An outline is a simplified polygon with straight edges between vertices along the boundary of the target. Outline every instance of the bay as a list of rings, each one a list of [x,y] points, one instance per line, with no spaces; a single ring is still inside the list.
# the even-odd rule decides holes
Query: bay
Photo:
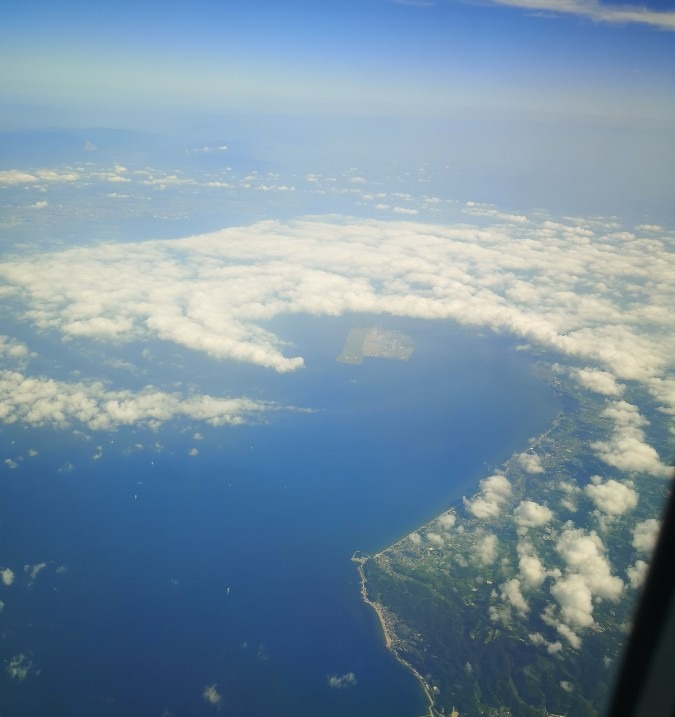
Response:
[[[304,370],[279,376],[248,367],[226,366],[211,361],[191,362],[191,378],[205,391],[229,390],[311,410],[269,412],[265,424],[217,428],[177,424],[154,431],[126,431],[90,438],[47,431],[4,431],[18,452],[38,444],[41,454],[2,474],[0,489],[4,561],[18,573],[22,565],[48,564],[32,581],[27,571],[2,591],[5,656],[24,654],[33,666],[24,682],[13,681],[0,698],[2,712],[59,715],[264,715],[417,715],[426,705],[416,680],[385,650],[376,618],[361,599],[351,553],[379,550],[475,490],[478,481],[546,427],[560,408],[550,388],[532,375],[533,358],[504,337],[478,334],[447,323],[353,316],[330,319],[291,318],[273,326],[286,343],[285,354],[305,357]],[[358,367],[334,362],[349,328],[374,322],[411,334],[417,348],[409,362],[367,359]]]

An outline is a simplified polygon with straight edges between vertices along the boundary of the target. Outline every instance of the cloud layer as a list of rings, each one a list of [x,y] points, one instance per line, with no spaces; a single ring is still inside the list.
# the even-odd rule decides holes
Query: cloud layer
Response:
[[[269,221],[176,240],[99,244],[9,258],[0,264],[1,295],[14,303],[19,318],[44,331],[71,338],[117,343],[161,339],[224,360],[245,362],[283,373],[300,369],[305,361],[267,328],[272,318],[293,314],[335,316],[352,312],[375,313],[424,319],[443,319],[511,334],[528,343],[587,364],[575,374],[584,387],[615,397],[623,391],[619,380],[638,380],[660,399],[663,411],[675,413],[675,383],[671,375],[675,348],[675,264],[672,251],[673,237],[666,233],[617,231],[617,225],[577,219],[562,223],[501,213],[479,218],[490,226],[454,225],[330,218],[307,218],[287,223]],[[235,422],[242,411],[257,411],[262,407],[202,397],[180,403],[149,388],[137,396],[112,393],[100,385],[61,384],[7,370],[0,375],[2,420],[58,424],[75,420],[102,427],[126,424],[134,414],[147,423],[183,413],[216,423]],[[643,420],[636,408],[618,399],[606,411],[618,427],[611,441],[595,445],[600,458],[620,469],[664,474],[665,469],[654,449],[644,443]],[[6,337],[0,347],[6,358],[29,360],[29,349]],[[523,466],[533,474],[543,470],[537,455],[522,454]],[[489,493],[473,506],[486,517],[496,506]],[[5,181],[26,180],[7,173]],[[52,181],[71,181],[60,175]]]
[[[506,331],[554,350],[602,364],[610,378],[643,379],[660,376],[671,363],[673,342],[661,328],[671,326],[675,267],[666,239],[642,238],[628,232],[600,234],[584,226],[558,224],[550,221],[483,228],[465,226],[450,227],[418,223],[305,219],[286,224],[271,221],[178,240],[101,245],[15,258],[0,264],[6,292],[25,302],[25,318],[41,328],[52,328],[65,335],[122,341],[153,335],[218,357],[245,361],[284,372],[302,367],[302,358],[283,355],[280,340],[258,324],[282,314],[338,315],[349,312],[372,312],[431,319],[448,318],[468,324]]]
[[[182,396],[157,390],[150,386],[139,392],[108,390],[101,382],[71,383],[43,378],[30,378],[17,371],[0,371],[0,421],[9,424],[18,422],[36,426],[50,425],[63,428],[71,425],[84,426],[93,430],[109,430],[125,425],[141,424],[156,427],[169,420],[180,417],[204,421],[212,425],[237,424],[276,407],[271,404],[243,398],[224,399],[205,395]]]

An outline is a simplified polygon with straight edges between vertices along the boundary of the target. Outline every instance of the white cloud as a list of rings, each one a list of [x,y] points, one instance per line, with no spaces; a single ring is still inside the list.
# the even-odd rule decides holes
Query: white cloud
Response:
[[[204,700],[209,703],[214,705],[218,705],[222,699],[222,695],[218,692],[216,683],[205,687],[202,693]]]
[[[556,654],[562,650],[562,644],[558,641],[554,642],[550,642],[544,638],[544,637],[541,633],[537,632],[528,635],[529,640],[532,644],[540,646],[544,646],[549,654]]]
[[[583,576],[575,573],[557,579],[551,588],[551,593],[560,606],[560,613],[565,624],[572,625],[576,627],[590,627],[594,622],[592,615],[593,611],[592,593]]]
[[[47,563],[45,562],[29,565],[24,565],[24,571],[28,577],[29,582],[33,582],[37,577],[39,573],[47,567]]]
[[[510,604],[521,616],[525,616],[529,611],[529,607],[525,599],[522,594],[520,587],[520,580],[513,578],[500,586],[500,596],[502,600]]]
[[[356,675],[352,672],[341,675],[335,674],[327,676],[327,681],[330,687],[336,688],[340,689],[346,687],[357,685]]]
[[[617,382],[615,377],[609,372],[591,368],[585,368],[577,371],[573,374],[581,385],[597,393],[608,396],[620,396],[625,389],[625,386]]]
[[[637,504],[638,500],[638,496],[635,490],[627,484],[611,479],[602,484],[600,476],[592,476],[591,483],[584,487],[584,491],[598,509],[604,513],[613,516],[618,516],[634,508]]]
[[[444,539],[440,534],[433,532],[427,532],[425,535],[426,539],[433,545],[438,547],[442,547],[445,543]]]
[[[74,182],[80,179],[80,175],[68,169],[63,171],[46,169],[31,171],[30,173],[17,170],[8,170],[0,171],[0,185],[31,184],[38,184],[42,182]]]
[[[6,664],[6,670],[11,679],[21,682],[25,680],[33,666],[32,661],[23,654],[19,654],[12,657]]]
[[[413,545],[417,547],[421,545],[423,541],[422,537],[417,533],[415,532],[408,535],[408,538]]]
[[[613,402],[601,415],[614,420],[614,429],[609,441],[593,442],[591,446],[605,463],[626,472],[646,473],[661,477],[668,477],[671,473],[672,469],[661,461],[659,455],[653,447],[645,442],[645,436],[642,427],[648,425],[648,421],[641,416],[637,407],[624,401]]]
[[[466,507],[475,517],[483,519],[493,518],[497,517],[500,513],[502,505],[507,501],[511,494],[511,485],[507,478],[500,474],[496,474],[480,481],[480,486],[481,492],[470,500],[464,499],[464,503]]]
[[[659,225],[653,224],[640,224],[635,227],[635,230],[644,232],[653,233],[662,233],[665,231],[663,227]]]
[[[492,534],[486,534],[478,540],[473,547],[473,556],[478,562],[484,565],[489,565],[495,562],[497,557],[498,539],[496,535]]]
[[[392,211],[397,214],[414,215],[418,214],[418,210],[410,208],[402,207],[398,206],[394,206]]]
[[[20,422],[36,426],[50,425],[62,428],[79,423],[93,430],[109,430],[122,425],[145,425],[156,427],[167,421],[180,417],[203,421],[212,425],[239,424],[267,411],[276,409],[274,405],[243,398],[218,398],[207,395],[193,395],[185,397],[178,394],[170,394],[148,387],[138,392],[108,390],[99,382],[68,383],[51,379],[27,377],[17,371],[0,371],[0,423]]]
[[[519,568],[521,581],[526,587],[530,587],[535,589],[540,587],[546,578],[547,572],[543,564],[537,555],[532,544],[525,542],[519,542],[517,546],[517,551],[519,558]]]
[[[493,218],[503,222],[510,222],[520,224],[524,224],[529,221],[527,216],[518,214],[506,213],[500,211],[492,205],[471,201],[465,202],[464,212],[474,216],[480,216]]]
[[[11,337],[0,335],[0,356],[4,359],[19,360],[29,358],[29,352],[27,346],[23,343]]]
[[[514,511],[514,520],[517,525],[524,527],[539,527],[551,521],[553,517],[553,513],[548,507],[535,503],[537,502],[526,500],[528,501],[521,501]]]
[[[540,474],[544,472],[540,457],[532,452],[529,451],[520,453],[517,457],[520,465],[527,473],[534,474]]]
[[[633,566],[629,566],[626,570],[626,573],[629,579],[631,586],[636,589],[643,585],[648,571],[648,564],[642,560],[637,560]]]
[[[632,545],[637,551],[648,554],[651,554],[656,544],[660,528],[659,522],[655,519],[648,519],[639,523],[634,527]]]
[[[521,9],[559,14],[571,14],[597,22],[613,24],[642,24],[665,30],[675,30],[675,11],[650,9],[644,6],[621,4],[608,4],[593,0],[490,0],[495,4],[504,5]]]
[[[564,560],[568,571],[582,577],[592,594],[599,597],[615,601],[621,596],[624,587],[623,580],[611,574],[611,567],[605,555],[606,550],[600,538],[594,530],[587,534],[583,529],[567,528],[561,534],[556,544],[556,550]]]
[[[9,568],[5,568],[0,571],[0,578],[2,579],[2,583],[6,586],[10,586],[14,582],[15,574],[13,570]]]
[[[440,530],[448,530],[455,526],[456,520],[456,514],[453,512],[447,512],[437,517],[436,522]]]

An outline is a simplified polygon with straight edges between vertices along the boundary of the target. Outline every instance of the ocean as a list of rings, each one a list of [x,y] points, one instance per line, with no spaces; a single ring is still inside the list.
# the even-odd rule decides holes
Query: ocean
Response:
[[[286,342],[285,354],[305,356],[306,368],[293,374],[274,375],[254,367],[232,366],[189,355],[157,369],[156,381],[173,379],[189,368],[189,379],[203,391],[241,393],[312,411],[278,410],[257,425],[213,427],[175,422],[160,429],[125,429],[112,434],[81,434],[47,429],[4,429],[5,453],[25,456],[16,469],[3,468],[0,481],[1,563],[16,573],[14,584],[0,587],[3,660],[22,654],[30,668],[23,682],[1,673],[0,715],[101,716],[261,715],[404,717],[422,714],[427,706],[417,682],[385,649],[376,616],[361,602],[357,572],[350,558],[354,551],[376,552],[472,492],[480,479],[543,431],[561,408],[550,387],[532,375],[533,357],[506,337],[473,332],[447,323],[354,316],[326,319],[288,318],[273,327]],[[349,328],[375,323],[411,334],[417,347],[409,362],[367,358],[359,367],[334,362]],[[33,580],[24,566],[46,563]]]

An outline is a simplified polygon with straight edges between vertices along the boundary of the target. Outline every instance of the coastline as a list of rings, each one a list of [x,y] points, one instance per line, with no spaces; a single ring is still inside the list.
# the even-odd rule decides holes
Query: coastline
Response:
[[[363,566],[371,556],[357,556],[358,550],[352,556],[351,561],[356,563],[361,583],[361,594],[363,602],[368,605],[375,611],[381,626],[384,638],[386,648],[393,654],[397,661],[413,674],[420,684],[423,690],[429,705],[427,713],[428,717],[443,717],[442,713],[437,710],[435,706],[435,702],[431,690],[422,676],[413,666],[399,655],[395,646],[395,641],[396,637],[387,625],[384,613],[381,605],[369,598],[367,588],[367,581]]]
[[[361,583],[361,596],[364,603],[368,605],[375,611],[381,626],[386,648],[392,653],[399,663],[412,673],[421,685],[429,705],[427,713],[428,717],[445,717],[443,713],[436,708],[436,703],[431,689],[421,674],[407,661],[400,655],[396,647],[397,637],[387,622],[383,606],[379,603],[370,599],[367,588],[367,580],[363,566],[371,559],[371,555],[364,555],[356,550],[350,559],[356,564]],[[563,418],[566,414],[566,410],[560,410],[548,427],[533,440],[529,444],[525,450],[531,450],[541,445],[560,425]],[[503,471],[504,475],[509,475],[509,470],[513,461],[517,459],[518,451],[514,451],[510,457],[505,461]],[[395,548],[408,538],[408,533],[378,553],[374,557]],[[459,717],[459,713],[454,709],[447,717]],[[419,526],[422,528],[434,522],[435,518]]]

